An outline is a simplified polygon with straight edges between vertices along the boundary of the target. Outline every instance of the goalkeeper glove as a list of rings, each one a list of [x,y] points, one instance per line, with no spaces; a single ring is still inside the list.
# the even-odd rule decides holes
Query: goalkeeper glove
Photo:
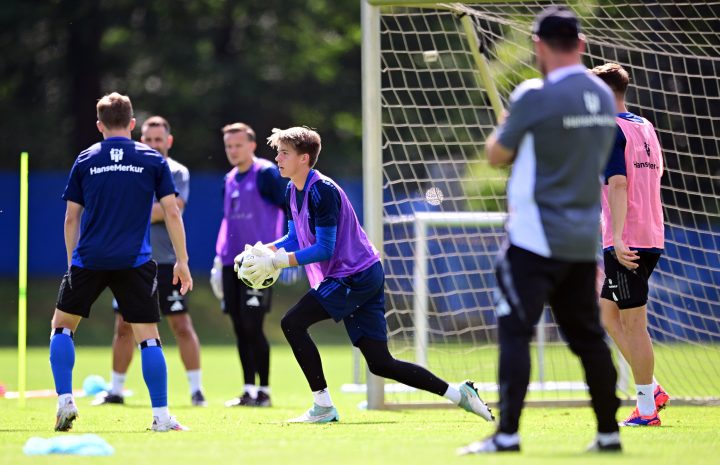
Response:
[[[240,278],[239,274],[240,270],[240,266],[241,267],[245,257],[249,254],[249,252],[252,248],[253,247],[248,244],[246,244],[243,252],[237,255],[234,259],[234,270],[237,275],[238,275],[238,279]]]
[[[272,256],[261,256],[253,255],[243,261],[242,265],[246,270],[246,276],[253,281],[259,280],[271,275],[276,271],[290,266],[289,261],[289,256],[282,247],[276,251]]]
[[[210,278],[210,282],[211,288],[213,292],[217,299],[222,301],[224,296],[223,290],[222,275],[222,263],[219,256],[215,256],[213,263],[213,266],[211,270]]]

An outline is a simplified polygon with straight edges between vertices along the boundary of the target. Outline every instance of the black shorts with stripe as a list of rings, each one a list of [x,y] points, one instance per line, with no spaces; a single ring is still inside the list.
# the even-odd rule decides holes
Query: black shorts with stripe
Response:
[[[119,304],[119,311],[125,321],[129,323],[154,323],[160,320],[157,278],[157,264],[151,260],[136,268],[115,270],[93,270],[71,265],[70,270],[63,276],[56,304],[57,309],[70,314],[88,318],[93,304],[104,290],[109,287]]]
[[[171,316],[189,312],[188,300],[188,296],[180,294],[181,283],[172,284],[174,268],[174,264],[157,264],[157,284],[161,314],[165,316]],[[113,299],[112,306],[115,311],[119,312],[117,299]]]
[[[638,251],[639,260],[635,262],[639,265],[635,270],[630,270],[620,264],[615,255],[614,251],[605,251],[603,256],[604,260],[605,278],[601,292],[601,297],[616,303],[619,309],[625,309],[641,307],[647,304],[649,290],[648,281],[659,260],[661,254],[650,252]]]
[[[237,314],[248,311],[257,311],[265,313],[271,311],[272,297],[272,288],[270,287],[263,289],[254,289],[247,286],[239,279],[234,271],[233,265],[223,266],[222,274],[223,290],[224,297],[222,305],[224,313]]]

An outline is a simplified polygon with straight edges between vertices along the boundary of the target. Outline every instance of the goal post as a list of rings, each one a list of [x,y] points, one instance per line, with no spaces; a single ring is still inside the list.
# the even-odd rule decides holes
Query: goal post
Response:
[[[364,223],[369,236],[381,252],[386,273],[386,311],[390,349],[395,356],[423,364],[451,383],[473,378],[485,399],[497,400],[497,342],[493,298],[494,283],[493,261],[505,237],[500,218],[505,210],[505,186],[509,170],[490,168],[482,155],[482,144],[492,130],[511,90],[525,79],[537,76],[529,30],[533,19],[550,1],[503,1],[463,3],[440,3],[421,0],[362,0],[362,37]],[[652,278],[648,310],[649,330],[656,346],[656,376],[676,401],[716,403],[720,395],[720,125],[720,35],[720,2],[626,2],[596,0],[567,2],[579,16],[588,41],[584,62],[589,68],[613,60],[630,70],[631,84],[627,98],[630,110],[654,122],[664,152],[666,168],[662,188],[666,228],[666,250]],[[546,312],[532,347],[534,363],[528,403],[565,405],[588,400],[579,363],[566,347],[550,312]],[[375,377],[367,376],[368,408],[387,408],[438,401],[433,396],[404,390]],[[479,223],[471,218],[493,215],[495,222]]]

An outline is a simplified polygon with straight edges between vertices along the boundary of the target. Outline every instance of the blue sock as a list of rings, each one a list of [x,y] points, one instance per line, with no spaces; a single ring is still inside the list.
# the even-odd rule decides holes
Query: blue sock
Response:
[[[164,355],[158,339],[148,339],[140,344],[143,377],[148,389],[150,395],[152,407],[165,407],[168,405],[167,384],[167,369]]]
[[[72,393],[72,373],[75,361],[75,352],[74,343],[72,337],[72,331],[66,328],[55,329],[50,341],[50,362],[57,394],[59,395]]]

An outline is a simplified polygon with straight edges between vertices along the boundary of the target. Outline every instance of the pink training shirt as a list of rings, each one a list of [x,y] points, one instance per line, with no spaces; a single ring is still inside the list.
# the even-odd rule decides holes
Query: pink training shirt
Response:
[[[625,159],[627,178],[627,194],[628,204],[626,220],[622,236],[626,246],[630,248],[664,248],[664,228],[661,198],[661,177],[663,173],[663,161],[661,149],[654,127],[647,119],[641,118],[643,122],[635,122],[619,117],[616,120],[626,139]],[[608,185],[602,185],[602,228],[604,249],[613,246],[612,223],[608,200]]]

